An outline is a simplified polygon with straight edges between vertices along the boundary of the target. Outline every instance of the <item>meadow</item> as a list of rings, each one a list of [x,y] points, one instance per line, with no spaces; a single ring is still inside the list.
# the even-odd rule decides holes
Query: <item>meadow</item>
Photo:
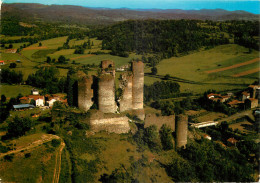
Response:
[[[188,55],[180,57],[173,57],[169,59],[165,59],[160,62],[157,66],[158,72],[158,76],[149,75],[151,68],[146,68],[145,71],[146,74],[145,79],[145,84],[151,84],[161,78],[167,74],[173,77],[170,79],[178,82],[181,86],[181,91],[186,92],[201,93],[207,90],[212,89],[219,91],[238,89],[244,88],[253,82],[257,79],[257,73],[252,74],[252,77],[245,76],[243,77],[232,77],[232,75],[248,70],[259,67],[259,63],[257,62],[240,67],[219,72],[213,73],[208,74],[207,71],[230,66],[236,64],[245,62],[259,57],[259,52],[255,51],[248,53],[248,49],[238,45],[234,44],[224,45],[218,46],[209,50],[205,50]]]

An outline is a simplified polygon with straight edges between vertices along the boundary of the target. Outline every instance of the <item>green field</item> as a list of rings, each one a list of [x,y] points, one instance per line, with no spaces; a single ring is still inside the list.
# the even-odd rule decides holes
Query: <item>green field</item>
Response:
[[[18,95],[20,92],[23,96],[28,95],[31,93],[31,89],[33,88],[32,86],[24,85],[13,85],[1,84],[0,87],[0,92],[1,96],[3,94],[8,98],[19,96]]]
[[[216,73],[208,74],[204,71],[212,70],[218,68],[222,68],[254,59],[255,58],[259,57],[259,52],[255,51],[249,54],[248,49],[237,45],[230,44],[226,45],[218,46],[212,49],[198,52],[186,56],[180,57],[173,57],[169,59],[166,59],[160,62],[157,67],[159,76],[154,77],[149,75],[145,76],[145,83],[150,84],[158,80],[167,74],[169,74],[173,77],[172,80],[180,83],[182,92],[188,92],[201,93],[209,89],[214,89],[218,91],[237,89],[243,88],[250,84],[256,80],[256,78],[240,77],[237,78],[231,77],[231,75],[251,69],[259,66],[258,63],[251,64],[236,68]],[[151,73],[150,68],[146,68],[144,73]]]

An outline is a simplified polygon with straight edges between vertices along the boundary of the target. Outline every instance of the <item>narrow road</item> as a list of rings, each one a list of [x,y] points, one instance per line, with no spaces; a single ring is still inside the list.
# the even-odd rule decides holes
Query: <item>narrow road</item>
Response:
[[[61,168],[61,160],[62,152],[65,146],[65,143],[62,141],[61,140],[60,148],[58,152],[56,154],[56,159],[54,171],[53,181],[51,182],[55,183],[59,183],[59,180]]]

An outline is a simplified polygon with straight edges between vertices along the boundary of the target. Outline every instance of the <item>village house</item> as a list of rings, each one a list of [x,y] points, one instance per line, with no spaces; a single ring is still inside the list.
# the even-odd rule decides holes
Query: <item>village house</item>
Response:
[[[220,95],[222,94],[217,94],[211,93],[207,95],[208,99],[212,100],[213,101],[218,102],[218,101],[222,102],[222,103],[227,101],[227,100],[231,97],[227,95],[225,96]]]
[[[236,141],[236,139],[232,137],[233,138],[229,138],[227,141],[228,146],[236,146],[236,145],[238,141],[237,139]]]
[[[212,139],[209,135],[205,134],[203,136],[205,139],[212,140]]]
[[[62,97],[56,94],[51,95],[47,94],[45,95],[46,99],[46,105],[50,107],[54,107],[53,106],[56,101],[59,101],[65,104],[67,103],[67,99],[62,99]]]
[[[24,97],[19,98],[20,103],[22,104],[26,104],[30,103],[30,101],[28,97],[24,96]]]
[[[39,95],[39,90],[38,90],[34,88],[31,90],[31,94],[34,95]]]
[[[234,100],[230,102],[227,104],[231,107],[237,108],[243,104],[245,103],[242,101],[236,100]]]
[[[5,65],[5,62],[4,61],[0,61],[0,65]]]
[[[250,109],[258,107],[258,99],[250,98],[248,99],[246,99],[245,102],[245,106],[248,110],[249,109],[252,108]]]
[[[45,106],[45,100],[44,96],[36,95],[30,95],[27,97],[31,100],[29,101],[34,100],[35,101],[35,105],[36,107]]]
[[[245,100],[250,98],[250,93],[246,91],[242,92],[242,101],[246,101]]]

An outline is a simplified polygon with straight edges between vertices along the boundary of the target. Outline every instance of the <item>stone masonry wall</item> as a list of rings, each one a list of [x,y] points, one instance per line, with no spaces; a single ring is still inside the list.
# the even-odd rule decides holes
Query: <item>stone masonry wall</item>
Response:
[[[102,130],[106,131],[110,133],[128,133],[130,129],[130,127],[128,121],[129,120],[127,117],[123,116],[123,117],[106,118],[100,119],[91,119],[90,122],[91,127],[94,132],[102,131]]]
[[[103,74],[99,77],[98,86],[98,106],[100,111],[106,113],[115,113],[117,109],[116,103],[115,100],[115,80],[113,76],[109,74]]]
[[[186,115],[181,115],[183,114],[176,116],[176,147],[186,147],[187,141],[188,124],[188,116]]]
[[[122,88],[122,95],[119,102],[120,106],[120,112],[125,112],[123,111],[131,110],[133,108],[132,101],[132,74],[130,73],[125,73],[121,75],[121,80],[122,78],[120,85],[121,90]]]
[[[88,111],[93,104],[92,97],[93,99],[93,90],[92,88],[93,80],[92,76],[83,76],[85,77],[80,78],[78,82],[78,105],[79,109],[81,109],[85,111]]]
[[[144,66],[143,62],[139,61],[133,61],[132,63],[133,81],[133,88],[132,92],[133,98],[133,109],[143,109],[143,95],[144,77]]]

